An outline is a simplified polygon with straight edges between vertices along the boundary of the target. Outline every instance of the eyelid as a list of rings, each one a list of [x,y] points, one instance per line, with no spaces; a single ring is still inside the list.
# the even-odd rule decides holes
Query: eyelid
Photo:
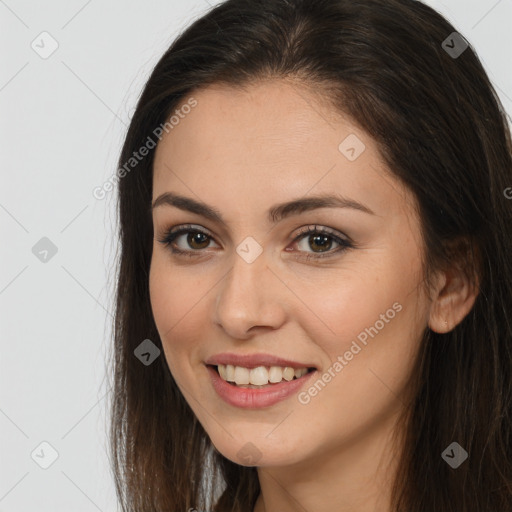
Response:
[[[299,232],[293,239],[294,242],[299,238],[306,234],[316,232],[323,234],[328,235],[336,239],[340,239],[344,242],[348,243],[353,244],[353,240],[344,233],[329,227],[315,224],[311,224],[302,228]]]
[[[303,235],[312,232],[320,232],[334,237],[340,238],[345,242],[355,244],[349,236],[342,232],[329,227],[315,224],[310,224],[298,229],[301,229],[295,236],[290,237],[291,241],[295,241]],[[164,238],[172,234],[179,234],[190,231],[202,233],[215,240],[215,237],[208,229],[196,224],[181,224],[164,229]]]

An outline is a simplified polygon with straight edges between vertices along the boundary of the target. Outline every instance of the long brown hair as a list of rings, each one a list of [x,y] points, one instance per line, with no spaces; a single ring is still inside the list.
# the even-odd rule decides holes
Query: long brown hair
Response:
[[[113,383],[110,441],[117,496],[124,512],[185,512],[190,508],[223,512],[251,512],[260,491],[256,468],[237,465],[217,452],[178,388],[166,362],[152,314],[148,284],[153,238],[151,208],[154,149],[127,171],[126,162],[144,145],[194,91],[216,82],[242,88],[264,78],[291,79],[309,86],[373,137],[391,172],[415,193],[421,218],[426,284],[432,272],[452,260],[452,240],[467,239],[469,250],[463,252],[480,291],[471,312],[448,334],[439,334],[426,328],[411,378],[412,401],[403,417],[405,443],[393,492],[394,512],[511,512],[512,504],[512,202],[505,190],[512,191],[512,142],[505,111],[474,50],[438,12],[416,0],[227,0],[193,23],[170,45],[147,81],[130,124],[119,161],[119,210],[121,251],[119,261],[112,359]],[[442,459],[441,453],[454,440],[469,453],[469,458],[455,471]],[[162,355],[146,367],[133,353],[145,338],[161,349]],[[481,263],[477,266],[470,255],[477,254]]]

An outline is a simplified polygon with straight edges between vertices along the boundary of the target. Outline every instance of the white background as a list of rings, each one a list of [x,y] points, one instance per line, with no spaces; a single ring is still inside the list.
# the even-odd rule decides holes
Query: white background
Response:
[[[87,512],[116,510],[113,482],[106,453],[108,414],[106,409],[108,385],[105,366],[113,309],[113,264],[116,245],[115,190],[102,200],[95,199],[91,192],[114,173],[124,133],[137,98],[148,74],[179,31],[214,5],[204,0],[131,1],[67,0],[39,2],[0,0],[0,35],[2,62],[0,69],[0,129],[1,149],[0,224],[1,228],[0,265],[1,358],[0,363],[0,512]],[[512,0],[449,0],[425,2],[444,14],[476,49],[509,114],[512,110],[511,34]],[[50,33],[60,46],[48,59],[42,59],[30,46],[44,30]],[[32,252],[32,248],[42,237],[48,237],[59,251],[44,264]],[[35,449],[40,461],[50,456],[50,449],[38,446],[45,440],[58,452],[58,459],[47,469],[43,469],[30,457]]]

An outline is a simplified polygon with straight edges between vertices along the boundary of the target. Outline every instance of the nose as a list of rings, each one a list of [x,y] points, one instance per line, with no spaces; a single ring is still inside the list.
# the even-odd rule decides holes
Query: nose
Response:
[[[273,330],[279,328],[284,322],[286,317],[285,304],[282,294],[285,287],[270,268],[263,251],[253,262],[249,263],[235,253],[233,265],[219,284],[216,300],[214,321],[231,337],[235,339],[248,339],[257,331],[264,329]]]

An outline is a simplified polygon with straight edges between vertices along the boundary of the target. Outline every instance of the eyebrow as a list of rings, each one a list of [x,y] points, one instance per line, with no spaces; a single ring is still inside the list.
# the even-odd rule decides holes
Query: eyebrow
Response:
[[[268,211],[268,219],[270,223],[276,223],[287,217],[309,211],[322,208],[348,208],[360,211],[372,215],[376,215],[371,209],[363,204],[352,199],[341,196],[332,195],[326,195],[312,196],[293,200],[272,206]],[[170,206],[202,216],[212,221],[217,222],[226,226],[226,223],[219,211],[208,205],[188,197],[183,196],[170,192],[166,192],[157,197],[152,205],[151,210],[164,205]]]

